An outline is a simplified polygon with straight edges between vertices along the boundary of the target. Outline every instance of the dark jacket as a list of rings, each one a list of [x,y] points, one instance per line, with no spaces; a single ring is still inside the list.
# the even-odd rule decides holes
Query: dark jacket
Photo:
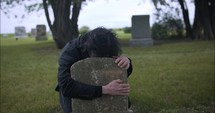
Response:
[[[70,69],[70,68],[74,63],[78,61],[89,57],[88,53],[84,50],[82,46],[83,46],[81,38],[77,38],[77,39],[71,41],[67,43],[67,44],[63,49],[60,56],[59,60],[58,77],[58,84],[56,88],[56,91],[62,90],[64,96],[74,98],[88,99],[92,99],[97,97],[101,97],[102,95],[102,86],[95,86],[87,84],[82,83],[74,80],[74,79],[71,78]],[[131,74],[132,70],[132,66],[130,66],[128,70],[128,76]]]

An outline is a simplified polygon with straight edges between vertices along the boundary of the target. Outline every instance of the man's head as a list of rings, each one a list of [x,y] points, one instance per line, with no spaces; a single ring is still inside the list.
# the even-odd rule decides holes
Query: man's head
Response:
[[[89,32],[85,35],[86,41],[84,45],[85,45],[86,49],[91,57],[108,57],[117,56],[121,54],[121,50],[116,36],[114,33],[107,29],[102,27],[99,27]]]

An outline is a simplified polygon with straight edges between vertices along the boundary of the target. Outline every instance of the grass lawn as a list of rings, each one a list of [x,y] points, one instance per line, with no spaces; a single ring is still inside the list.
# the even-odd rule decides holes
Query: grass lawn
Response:
[[[215,91],[215,85],[214,87],[215,79],[214,70],[215,66],[214,53],[215,53],[214,42],[202,41],[196,41],[192,42],[171,43],[145,48],[123,47],[123,54],[129,56],[133,62],[133,72],[129,79],[129,83],[131,87],[130,99],[133,107],[134,113],[214,113]],[[1,84],[0,100],[1,105],[0,112],[3,113],[53,113],[59,106],[58,97],[58,93],[54,91],[55,86],[57,82],[57,77],[58,59],[60,51],[56,47],[52,40],[37,42],[32,38],[21,39],[17,41],[13,38],[1,38]]]

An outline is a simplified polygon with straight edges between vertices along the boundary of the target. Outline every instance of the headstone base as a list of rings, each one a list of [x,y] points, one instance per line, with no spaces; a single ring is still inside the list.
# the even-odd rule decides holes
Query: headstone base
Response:
[[[130,42],[130,46],[135,46],[144,47],[148,47],[153,46],[153,39],[149,38],[144,38],[146,39],[131,39]]]
[[[44,36],[40,37],[36,36],[35,40],[38,41],[44,41],[48,40],[48,37]]]
[[[17,39],[20,38],[27,38],[27,35],[22,35],[24,36],[15,36],[13,37]]]

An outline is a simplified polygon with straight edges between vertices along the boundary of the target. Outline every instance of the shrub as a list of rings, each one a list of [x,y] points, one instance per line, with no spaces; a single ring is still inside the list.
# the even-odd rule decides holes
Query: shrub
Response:
[[[178,37],[183,37],[183,28],[184,30],[183,24],[181,19],[174,18],[168,15],[167,15],[162,19],[164,20],[161,20],[153,24],[151,31],[152,32],[151,35],[152,33],[152,38],[157,39],[161,39],[173,37],[175,38]]]
[[[79,30],[80,34],[83,35],[89,31],[91,29],[87,26],[82,26]]]
[[[131,33],[131,27],[124,27],[123,30],[124,33]]]

